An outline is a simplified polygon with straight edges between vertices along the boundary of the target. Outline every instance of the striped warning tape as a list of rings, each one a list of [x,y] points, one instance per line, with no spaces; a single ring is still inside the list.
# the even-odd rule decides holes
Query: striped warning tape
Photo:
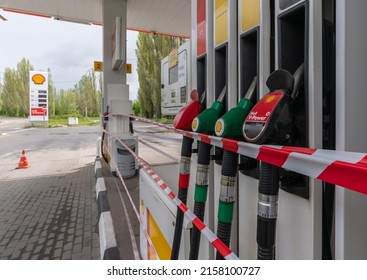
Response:
[[[343,187],[360,193],[367,194],[367,155],[362,153],[337,151],[297,147],[269,145],[259,145],[217,137],[200,134],[195,134],[191,132],[182,132],[186,135],[191,134],[192,138],[208,143],[212,145],[263,161],[274,165],[280,167],[306,175],[310,177]]]
[[[361,153],[318,149],[286,146],[264,145],[258,145],[240,141],[181,130],[140,117],[133,116],[134,118],[166,128],[191,138],[228,150],[290,170],[300,173],[304,175],[346,188],[363,194],[367,194],[367,154]]]
[[[149,164],[142,159],[138,156],[122,141],[117,137],[107,130],[102,130],[107,134],[114,138],[130,152],[139,163],[145,170],[153,179],[157,184],[167,195],[174,203],[186,216],[201,232],[222,256],[227,260],[238,260],[239,258],[211,231],[191,210],[180,200],[176,196],[160,177],[150,168]]]
[[[126,194],[128,198],[141,227],[145,237],[147,239],[148,245],[151,249],[154,256],[156,260],[160,260],[157,252],[150,237],[146,228],[143,222],[140,217],[140,215],[134,204],[133,200],[120,172],[115,161],[114,160],[104,142],[103,143],[103,144],[110,157],[111,162],[114,166],[116,170],[116,174],[117,174],[124,187]],[[133,232],[132,227],[128,213],[126,210],[126,206],[124,201],[120,190],[117,185],[116,185],[122,205],[124,209],[125,215],[126,213],[126,218],[131,241],[132,243],[133,252],[135,260],[139,260],[140,256],[135,239],[135,236]],[[126,147],[127,147],[124,143],[122,144]]]

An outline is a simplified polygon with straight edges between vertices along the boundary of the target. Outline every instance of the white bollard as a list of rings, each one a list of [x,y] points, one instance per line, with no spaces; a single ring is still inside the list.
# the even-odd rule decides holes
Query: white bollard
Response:
[[[101,156],[101,148],[102,138],[100,137],[98,137],[96,147],[96,158],[100,158]]]

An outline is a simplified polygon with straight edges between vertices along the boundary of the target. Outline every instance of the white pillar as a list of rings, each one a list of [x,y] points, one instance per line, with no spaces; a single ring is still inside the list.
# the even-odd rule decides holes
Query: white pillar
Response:
[[[119,84],[121,85],[126,84],[126,32],[127,20],[126,22],[127,14],[127,0],[103,0],[103,7],[102,11],[103,17],[103,100],[103,112],[105,112],[106,108],[110,101],[109,98],[109,93],[107,88],[109,84]],[[124,54],[124,61],[122,67],[117,71],[112,70],[112,34],[114,29],[116,17],[120,17],[122,20],[122,49],[121,53]]]
[[[110,116],[106,129],[112,133],[123,141],[130,139],[136,140],[135,151],[137,151],[137,139],[131,135],[129,128],[129,119],[126,115],[132,113],[132,103],[129,99],[129,87],[126,83],[126,39],[127,17],[127,0],[103,0],[103,90],[103,99],[102,104],[104,113],[109,106],[109,112]],[[113,137],[108,137],[107,141],[112,159],[118,166],[123,159],[117,154],[117,146],[119,145]],[[115,67],[113,55],[120,51],[120,67]],[[116,172],[114,163],[110,162],[111,171]]]

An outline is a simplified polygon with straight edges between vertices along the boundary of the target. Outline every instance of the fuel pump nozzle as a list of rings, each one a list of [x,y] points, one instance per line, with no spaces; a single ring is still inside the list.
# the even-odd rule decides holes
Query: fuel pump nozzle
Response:
[[[201,96],[199,100],[199,103],[203,106],[205,101],[206,95],[206,91],[204,91]]]
[[[235,190],[237,179],[236,181],[237,172],[238,154],[228,150],[224,150],[223,155],[223,161],[221,175],[218,215],[217,236],[221,239],[223,243],[229,246],[231,237],[231,229],[232,225],[235,199]],[[242,124],[253,106],[252,99],[256,92],[257,77],[255,76],[244,97],[240,101],[237,106],[231,109],[216,122],[216,136],[225,137],[234,139],[238,139],[242,138]],[[224,258],[217,251],[216,259],[220,260]]]
[[[243,133],[245,138],[248,142],[260,144],[266,143],[275,144],[280,144],[286,141],[293,133],[287,133],[292,130],[292,116],[290,108],[293,104],[293,100],[298,96],[298,92],[303,82],[304,69],[303,64],[291,75],[288,71],[281,69],[277,70],[270,75],[266,83],[270,90],[253,108],[246,119],[243,126]],[[257,241],[258,245],[257,258],[260,260],[270,260],[275,259],[275,250],[276,226],[278,211],[279,169],[277,166],[262,161],[260,170],[257,217]]]
[[[222,137],[226,137],[235,139],[242,138],[242,126],[245,119],[247,115],[253,106],[253,97],[256,93],[257,77],[255,76],[246,93],[244,97],[240,101],[237,106],[230,110],[217,121],[215,127],[215,131],[216,135]]]
[[[225,85],[222,90],[216,101],[223,103],[223,101],[226,95],[226,85]]]
[[[299,90],[302,85],[303,85],[304,81],[304,64],[301,64],[298,68],[293,75],[294,82],[293,89],[291,96],[292,99],[296,99],[298,96]]]
[[[210,156],[211,145],[201,141],[199,143],[196,178],[194,200],[194,213],[200,220],[204,221],[205,206],[207,197]],[[226,93],[226,86],[224,86],[216,101],[213,103],[211,107],[205,110],[197,117],[192,121],[192,129],[194,132],[211,134],[215,131],[215,124],[218,119],[223,113],[224,106],[223,103]],[[195,226],[192,231],[189,259],[194,260],[198,259],[201,233]]]
[[[217,120],[221,115],[224,108],[223,101],[225,97],[226,93],[226,85],[225,85],[222,90],[216,101],[212,104],[210,108],[208,108],[205,110],[192,121],[192,129],[194,132],[205,133],[213,133],[214,131],[214,127]]]
[[[190,94],[191,101],[182,107],[176,115],[173,122],[173,126],[177,129],[187,130],[191,130],[192,123],[193,119],[199,115],[203,108],[203,106],[205,99],[206,94],[205,91],[202,94],[200,98],[199,99],[199,94],[197,90],[193,90]]]
[[[181,149],[180,172],[178,182],[178,194],[177,196],[182,202],[186,204],[187,200],[187,195],[189,186],[191,163],[192,149],[193,139],[185,136],[183,136]],[[174,119],[174,124],[173,124],[176,129],[191,130],[191,124],[193,119],[199,115],[202,110],[205,97],[205,90],[202,94],[200,98],[197,90],[193,90],[190,95],[191,101],[181,108],[177,114]],[[171,258],[173,260],[177,260],[179,255],[181,239],[182,235],[182,229],[184,217],[184,213],[177,207],[175,228],[173,241],[172,245]]]

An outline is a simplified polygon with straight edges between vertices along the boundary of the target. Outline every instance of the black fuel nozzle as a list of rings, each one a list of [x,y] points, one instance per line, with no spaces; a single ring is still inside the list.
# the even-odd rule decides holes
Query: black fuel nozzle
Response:
[[[205,100],[206,96],[206,91],[204,91],[201,96],[199,100],[199,103],[202,105],[204,105]]]
[[[247,142],[262,144],[265,142],[275,142],[279,144],[284,141],[290,141],[286,139],[292,134],[287,131],[292,127],[292,117],[290,111],[290,107],[293,100],[298,96],[298,92],[303,82],[304,70],[304,64],[301,64],[295,72],[294,75],[283,69],[279,69],[273,72],[266,81],[266,84],[270,90],[254,107],[249,114],[246,119],[243,126],[243,134]]]
[[[301,64],[298,68],[293,75],[294,82],[293,89],[291,96],[292,99],[296,99],[298,95],[300,87],[303,85],[304,81],[304,64]]]
[[[216,101],[223,103],[223,101],[225,97],[227,89],[226,85],[225,85],[222,90]]]
[[[291,107],[292,101],[297,98],[299,90],[303,82],[304,68],[302,64],[295,72],[292,76],[288,71],[281,69],[274,71],[269,77],[266,83],[270,90],[253,108],[246,119],[243,128],[244,137],[249,142],[260,144],[266,143],[279,144],[290,135],[288,132],[292,132],[293,118],[292,120]],[[265,162],[261,162],[261,168],[259,182],[258,212],[257,223],[258,259],[268,260],[275,259],[276,221],[277,223],[278,207],[279,175],[279,168],[271,164]]]

